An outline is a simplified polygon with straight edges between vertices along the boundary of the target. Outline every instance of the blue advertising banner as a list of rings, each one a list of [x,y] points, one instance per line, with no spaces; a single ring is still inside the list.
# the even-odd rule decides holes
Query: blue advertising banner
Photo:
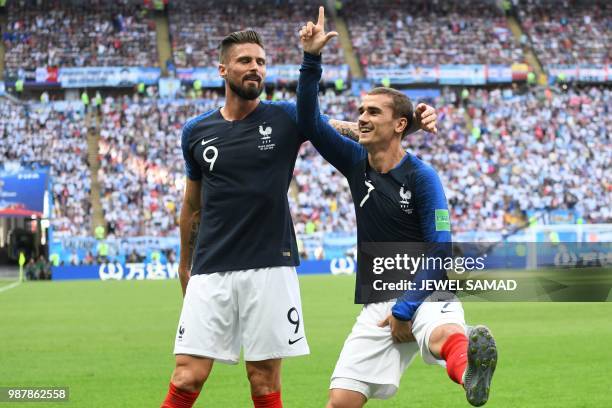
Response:
[[[136,85],[138,83],[143,82],[147,85],[156,85],[161,75],[160,68],[119,67],[84,67],[82,68],[60,68],[58,78],[59,82],[63,88],[102,87],[128,87]]]
[[[153,280],[173,279],[178,277],[178,263],[171,263],[156,262],[152,263],[109,263],[97,265],[62,266],[52,267],[52,280],[142,280],[146,279]]]
[[[426,99],[433,100],[441,95],[440,89],[405,89],[401,91],[406,95],[413,101],[421,101]]]
[[[605,65],[582,65],[578,67],[578,80],[585,82],[606,82],[610,80],[609,73],[609,66]]]
[[[488,83],[512,83],[512,70],[511,66],[499,65],[488,65],[486,68],[486,79]]]
[[[565,81],[572,81],[578,78],[578,66],[554,65],[549,67],[549,80],[552,84],[558,79],[562,79]]]
[[[388,78],[391,82],[392,85],[396,85],[420,83],[437,83],[439,78],[438,68],[435,66],[410,66],[399,68],[367,68],[367,77],[377,83],[381,83],[383,79]]]
[[[486,65],[439,65],[439,84],[456,85],[484,85],[486,82]]]
[[[4,170],[0,171],[0,217],[27,217],[34,216],[46,218],[49,206],[44,204],[48,198],[48,171],[44,169],[38,170],[26,170],[20,169],[13,171]]]
[[[276,65],[268,67],[266,77],[266,83],[291,82],[296,82],[299,78],[299,65]],[[341,79],[347,82],[349,71],[348,65],[341,65],[337,66],[333,65],[326,65],[324,64],[322,68],[323,69],[322,76],[322,81],[328,83],[332,83],[338,79]]]
[[[217,68],[209,67],[211,68],[182,68],[176,70],[177,76],[181,81],[192,82],[190,81],[200,80],[203,87],[219,87],[223,86],[223,80],[219,76]]]
[[[0,81],[0,96],[4,95],[5,93],[5,83],[2,81]]]
[[[219,87],[223,86],[223,81],[219,76],[217,68],[209,67],[207,68],[195,68],[177,69],[177,77],[182,81],[191,81],[200,80],[203,87]],[[267,67],[266,79],[266,83],[271,84],[282,82],[296,82],[299,77],[299,65],[275,65]],[[347,65],[336,66],[328,65],[324,65],[322,80],[325,82],[333,82],[339,78],[344,80],[348,80],[349,69]]]
[[[178,263],[163,262],[115,263],[109,263],[97,265],[71,265],[52,267],[52,280],[143,280],[174,279],[178,277]],[[297,269],[299,274],[354,274],[356,261],[350,257],[342,257],[329,260],[304,260]]]

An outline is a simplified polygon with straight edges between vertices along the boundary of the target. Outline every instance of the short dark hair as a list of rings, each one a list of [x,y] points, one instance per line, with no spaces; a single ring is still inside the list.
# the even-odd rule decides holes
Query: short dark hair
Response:
[[[220,49],[219,58],[221,63],[224,62],[230,49],[235,45],[240,44],[250,43],[259,45],[263,50],[264,48],[263,41],[260,35],[256,31],[252,30],[245,30],[231,33],[222,40],[219,49]]]
[[[395,89],[387,87],[376,87],[369,91],[367,95],[389,95],[392,99],[392,106],[393,118],[397,119],[402,117],[407,119],[407,125],[402,134],[402,138],[406,136],[409,130],[412,125],[414,112],[413,106],[409,98],[403,93]]]

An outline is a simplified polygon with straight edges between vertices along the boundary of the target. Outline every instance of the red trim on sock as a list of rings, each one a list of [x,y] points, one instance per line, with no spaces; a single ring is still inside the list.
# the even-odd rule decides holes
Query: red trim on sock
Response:
[[[467,356],[468,338],[462,333],[455,333],[448,337],[441,349],[441,356],[446,362],[448,375],[453,381],[459,384],[463,384],[463,375],[467,365]]]
[[[201,392],[190,392],[182,390],[178,388],[172,383],[170,383],[169,391],[163,403],[162,402],[161,408],[191,408],[200,393]]]
[[[252,395],[252,398],[255,408],[282,408],[281,393],[280,392],[276,392],[261,396]]]

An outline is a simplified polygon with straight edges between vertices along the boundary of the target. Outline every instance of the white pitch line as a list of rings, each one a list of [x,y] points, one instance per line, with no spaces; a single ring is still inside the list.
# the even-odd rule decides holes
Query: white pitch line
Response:
[[[6,291],[7,291],[18,286],[22,283],[21,281],[17,281],[13,283],[6,286],[0,287],[0,293]]]

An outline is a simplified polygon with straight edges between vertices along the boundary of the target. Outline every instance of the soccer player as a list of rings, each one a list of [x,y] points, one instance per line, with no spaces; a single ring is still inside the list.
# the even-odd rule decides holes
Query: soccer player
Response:
[[[281,358],[309,354],[309,348],[305,335],[298,282],[295,267],[300,262],[287,197],[287,193],[299,147],[307,137],[297,126],[296,105],[288,102],[261,102],[259,97],[264,88],[266,57],[262,41],[257,33],[251,30],[232,33],[221,41],[219,72],[225,83],[225,106],[205,113],[189,121],[184,127],[181,141],[186,169],[186,186],[180,218],[180,248],[179,273],[184,299],[175,341],[176,366],[172,376],[168,393],[162,407],[191,407],[198,396],[216,361],[237,364],[242,347],[254,406],[272,408],[282,407],[280,392]]]
[[[375,88],[363,97],[359,112],[359,143],[342,137],[320,116],[318,105],[318,86],[321,76],[321,50],[336,33],[325,33],[323,7],[316,25],[310,22],[300,30],[304,56],[298,87],[298,125],[308,133],[315,148],[347,178],[355,204],[359,244],[389,242],[424,242],[450,245],[451,237],[447,203],[441,183],[434,169],[401,148],[401,140],[409,127],[413,116],[411,103],[405,95],[391,88]],[[435,294],[425,291],[409,292],[395,300],[396,293],[382,294],[374,302],[360,283],[368,280],[363,269],[359,264],[356,289],[356,302],[365,304],[342,350],[331,380],[328,408],[344,408],[363,407],[369,398],[388,399],[396,393],[401,375],[419,350],[426,363],[445,365],[450,378],[464,387],[467,399],[475,407],[487,402],[491,379],[497,360],[496,344],[489,330],[481,325],[468,331],[461,303],[457,301],[436,302],[426,296]],[[417,275],[417,279],[432,276],[442,278],[437,271],[426,270]]]

